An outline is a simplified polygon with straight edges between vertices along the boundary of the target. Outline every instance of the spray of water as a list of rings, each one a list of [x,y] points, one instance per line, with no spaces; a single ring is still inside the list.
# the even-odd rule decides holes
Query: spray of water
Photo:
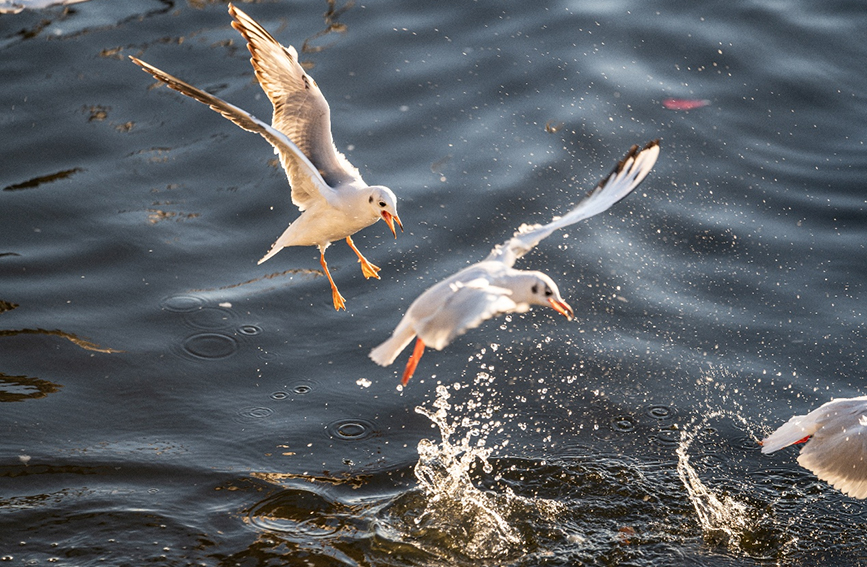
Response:
[[[702,482],[695,470],[690,464],[688,450],[697,432],[703,429],[710,419],[722,417],[724,412],[718,411],[705,416],[692,430],[692,434],[685,430],[676,452],[678,457],[677,472],[695,509],[700,523],[704,532],[716,536],[723,533],[725,541],[736,542],[740,540],[740,536],[750,528],[751,515],[747,505],[729,496],[718,496]]]
[[[702,416],[696,418],[684,428],[676,453],[678,458],[677,473],[693,506],[706,539],[716,544],[725,545],[731,549],[752,556],[763,556],[770,552],[779,554],[795,541],[782,542],[776,526],[776,522],[769,509],[707,486],[701,479],[690,463],[689,449],[699,434],[710,429],[710,425],[714,420],[729,419],[745,431],[750,431],[755,427],[736,411],[709,408]],[[705,377],[706,385],[718,390],[725,390],[724,385],[709,374]],[[725,403],[739,405],[727,393],[723,392]],[[714,398],[709,388],[705,400]],[[725,377],[726,373],[722,372],[721,377]]]
[[[494,470],[489,459],[496,446],[487,447],[487,436],[491,422],[464,417],[454,422],[449,422],[450,392],[446,386],[439,385],[433,407],[435,411],[417,406],[416,412],[426,416],[438,427],[441,435],[439,443],[425,439],[418,443],[419,460],[415,467],[415,474],[424,497],[424,511],[413,520],[419,536],[426,541],[434,541],[472,559],[499,558],[527,551],[528,540],[522,526],[531,516],[553,518],[563,506],[558,503],[541,499],[531,499],[518,496],[507,487],[502,493],[479,488],[473,483],[472,473],[480,469],[489,474]],[[497,408],[488,407],[477,415],[488,416]],[[465,433],[462,438],[454,440],[458,427]],[[461,385],[455,384],[453,389],[459,389]]]

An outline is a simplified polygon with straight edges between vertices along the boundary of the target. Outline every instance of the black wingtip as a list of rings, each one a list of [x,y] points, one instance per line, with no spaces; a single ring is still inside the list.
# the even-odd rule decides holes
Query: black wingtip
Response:
[[[626,166],[627,162],[634,160],[637,155],[646,150],[650,149],[659,145],[659,139],[655,139],[647,143],[641,150],[637,144],[633,145],[620,161],[616,164],[609,174],[603,178],[599,185],[604,185],[613,176],[621,172]]]

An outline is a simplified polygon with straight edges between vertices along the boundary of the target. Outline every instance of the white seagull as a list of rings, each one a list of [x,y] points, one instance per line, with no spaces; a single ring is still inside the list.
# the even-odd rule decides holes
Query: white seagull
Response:
[[[763,453],[767,454],[793,444],[805,443],[798,458],[798,463],[821,479],[849,496],[860,499],[867,498],[867,396],[846,399],[835,399],[804,415],[794,416],[761,442]]]
[[[246,38],[257,80],[273,105],[272,125],[268,125],[247,112],[217,97],[190,85],[132,56],[131,60],[170,88],[206,104],[243,129],[260,134],[274,147],[290,183],[292,202],[303,212],[275,242],[269,251],[258,263],[266,261],[286,246],[318,246],[320,253],[320,263],[331,285],[334,308],[345,310],[345,301],[338,291],[326,264],[324,253],[330,243],[343,238],[356,254],[365,278],[378,278],[380,268],[370,263],[354,245],[351,235],[381,219],[385,221],[396,238],[394,222],[403,230],[396,208],[396,196],[386,186],[367,186],[358,170],[336,149],[332,137],[329,105],[316,83],[300,66],[295,48],[282,46],[263,27],[230,3],[228,9],[234,20],[231,25]]]
[[[466,268],[426,290],[412,303],[390,338],[371,351],[370,358],[381,366],[389,366],[416,335],[417,341],[402,378],[402,384],[407,385],[427,345],[440,351],[456,337],[498,314],[528,311],[531,305],[549,306],[571,320],[574,315],[572,308],[562,299],[557,286],[549,276],[539,271],[525,271],[512,268],[517,259],[523,256],[554,231],[601,213],[625,197],[638,186],[655,164],[659,151],[658,140],[649,143],[641,150],[635,145],[609,174],[575,207],[565,215],[545,225],[522,225],[510,240],[495,247],[485,259]]]

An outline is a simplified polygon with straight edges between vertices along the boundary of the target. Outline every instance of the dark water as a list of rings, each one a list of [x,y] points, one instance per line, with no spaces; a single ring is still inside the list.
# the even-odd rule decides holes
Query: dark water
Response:
[[[325,48],[303,56],[332,105],[335,140],[368,181],[393,187],[407,231],[394,241],[382,222],[357,234],[356,243],[383,271],[381,281],[364,281],[351,250],[336,244],[327,255],[349,311],[336,314],[314,248],[287,249],[261,267],[255,263],[296,214],[269,145],[193,101],[155,84],[126,58],[135,55],[265,118],[271,114],[222,2],[94,1],[0,16],[0,403],[0,555],[6,564],[113,565],[866,565],[867,505],[839,494],[796,465],[796,449],[761,457],[755,440],[791,416],[831,399],[865,394],[866,191],[864,6],[856,2],[463,2],[385,1],[352,6],[335,19],[346,31],[313,37],[327,27],[326,2],[269,2],[242,6],[284,43]],[[522,222],[544,221],[565,210],[633,144],[659,137],[664,151],[642,189],[607,213],[552,237],[519,264],[550,273],[580,317],[570,324],[548,309],[494,321],[425,357],[406,391],[395,389],[406,354],[387,370],[372,364],[366,354],[392,331],[409,302],[427,286],[488,252]],[[711,101],[688,113],[663,108],[668,97]]]

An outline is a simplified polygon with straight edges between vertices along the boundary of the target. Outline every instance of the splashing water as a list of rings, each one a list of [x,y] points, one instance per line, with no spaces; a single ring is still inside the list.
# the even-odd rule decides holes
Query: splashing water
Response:
[[[677,472],[687,491],[688,496],[696,511],[703,530],[707,533],[723,533],[729,542],[738,541],[740,535],[750,528],[750,518],[749,509],[747,505],[728,496],[718,497],[715,493],[702,483],[695,470],[690,464],[687,452],[697,432],[705,426],[708,420],[723,416],[723,411],[717,411],[704,417],[691,434],[684,432],[676,452],[678,457]]]
[[[677,473],[695,510],[704,535],[711,542],[728,546],[732,550],[754,557],[761,557],[769,554],[784,554],[786,549],[794,543],[794,539],[782,537],[770,510],[726,494],[721,494],[704,484],[691,464],[688,452],[692,443],[701,432],[707,431],[712,420],[723,418],[730,419],[748,431],[754,427],[737,412],[715,409],[692,421],[683,431],[676,453],[678,458]]]
[[[446,386],[440,385],[437,389],[437,397],[433,404],[436,412],[423,407],[416,407],[416,412],[428,417],[440,430],[442,441],[438,444],[425,438],[418,443],[419,460],[415,467],[415,474],[424,497],[424,511],[414,519],[415,526],[419,531],[416,536],[428,542],[433,541],[473,559],[498,558],[527,551],[529,543],[518,524],[532,516],[541,516],[551,520],[563,507],[559,503],[542,499],[530,499],[519,496],[507,488],[501,493],[480,489],[473,484],[471,473],[480,465],[484,472],[490,474],[493,468],[488,459],[497,446],[486,447],[490,423],[485,423],[465,417],[453,423],[448,422],[448,411],[453,408],[449,402],[451,395]],[[459,426],[468,430],[457,443],[452,438]],[[497,409],[489,407],[481,415],[489,415]],[[457,390],[461,385],[456,384],[452,387]]]

